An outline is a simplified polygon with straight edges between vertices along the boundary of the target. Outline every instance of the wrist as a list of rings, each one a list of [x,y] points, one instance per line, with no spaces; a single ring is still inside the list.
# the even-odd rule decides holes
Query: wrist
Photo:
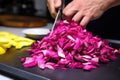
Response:
[[[105,4],[106,8],[107,9],[120,5],[120,0],[106,0],[105,2],[106,6]]]

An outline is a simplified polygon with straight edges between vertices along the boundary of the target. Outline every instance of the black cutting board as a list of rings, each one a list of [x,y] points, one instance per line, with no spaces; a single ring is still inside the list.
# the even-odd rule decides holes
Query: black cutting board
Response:
[[[85,71],[81,69],[70,69],[64,70],[60,69],[52,70],[48,69],[42,70],[37,67],[29,68],[24,68],[21,63],[20,60],[20,58],[24,57],[29,56],[27,52],[25,50],[29,48],[30,47],[25,47],[19,50],[17,50],[14,48],[9,49],[6,54],[0,56],[0,71],[4,71],[5,72],[13,75],[19,77],[23,78],[23,80],[52,80],[120,80],[120,56],[117,56],[117,60],[109,62],[110,63],[105,64],[101,64],[100,67],[97,68],[90,71]],[[110,45],[113,47],[118,48],[120,48],[120,45],[117,41],[117,43],[113,41]]]

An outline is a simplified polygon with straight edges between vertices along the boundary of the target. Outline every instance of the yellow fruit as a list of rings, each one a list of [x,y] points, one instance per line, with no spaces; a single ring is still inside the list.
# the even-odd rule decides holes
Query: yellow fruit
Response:
[[[9,43],[5,44],[3,44],[0,46],[7,48],[11,48],[12,45]]]
[[[28,46],[32,44],[33,43],[27,42],[20,42],[14,47],[17,49],[19,49],[25,46]]]
[[[0,43],[9,43],[9,39],[8,39],[4,37],[1,37],[0,35]]]
[[[16,49],[20,49],[25,46],[29,46],[34,42],[36,41],[28,38],[25,38],[11,33],[9,32],[3,31],[1,32],[0,33],[0,54],[4,54],[8,48],[11,48],[12,46],[16,48]]]
[[[4,54],[6,51],[6,49],[0,46],[0,55]]]

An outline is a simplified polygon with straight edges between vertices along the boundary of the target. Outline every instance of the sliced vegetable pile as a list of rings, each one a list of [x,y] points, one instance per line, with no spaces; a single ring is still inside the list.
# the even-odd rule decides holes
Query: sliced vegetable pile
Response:
[[[19,49],[25,46],[29,46],[34,42],[36,42],[34,40],[26,38],[13,34],[9,32],[3,31],[1,31],[0,34],[0,55],[4,54],[5,52],[6,54],[7,49],[12,47],[16,47],[14,48]]]
[[[109,46],[109,42],[100,38],[96,36],[93,36],[91,32],[89,32],[85,29],[84,29],[76,23],[72,21],[70,22],[65,21],[61,21],[59,25],[56,25],[56,28],[51,35],[50,33],[41,40],[33,43],[30,49],[28,49],[28,51],[30,55],[29,57],[22,58],[21,60],[23,64],[24,67],[32,67],[37,66],[42,69],[48,68],[53,69],[60,68],[64,69],[71,68],[81,68],[85,70],[90,70],[96,68],[101,64],[99,63],[106,63],[110,61],[110,60],[114,60],[116,59],[116,55],[120,53],[120,51],[116,49]]]

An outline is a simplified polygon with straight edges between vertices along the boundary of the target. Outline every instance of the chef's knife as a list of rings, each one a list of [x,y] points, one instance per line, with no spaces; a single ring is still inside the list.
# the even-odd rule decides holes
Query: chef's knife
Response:
[[[59,24],[60,20],[62,20],[62,9],[64,8],[65,4],[65,0],[62,0],[62,4],[61,5],[58,9],[58,11],[53,25],[50,33],[51,34],[53,33],[53,29],[54,30],[56,25]]]

